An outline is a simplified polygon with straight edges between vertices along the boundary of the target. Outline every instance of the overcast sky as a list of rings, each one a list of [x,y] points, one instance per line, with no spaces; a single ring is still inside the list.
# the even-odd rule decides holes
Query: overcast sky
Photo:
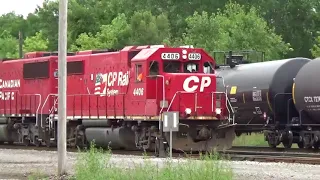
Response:
[[[21,14],[25,17],[29,14],[27,13],[32,13],[38,5],[42,6],[42,3],[45,1],[43,0],[0,0],[0,15],[13,11],[15,11],[16,14]]]

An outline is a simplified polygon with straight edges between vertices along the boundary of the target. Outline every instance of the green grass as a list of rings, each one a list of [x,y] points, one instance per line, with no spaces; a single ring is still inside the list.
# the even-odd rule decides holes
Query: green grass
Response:
[[[264,134],[262,133],[252,133],[251,135],[249,134],[243,134],[235,139],[233,143],[233,146],[250,146],[265,147],[269,147],[268,142],[264,140]],[[297,144],[293,144],[291,148],[298,148]],[[284,147],[281,142],[277,147],[281,148]]]
[[[35,171],[37,172],[34,172],[29,175],[28,176],[28,180],[41,180],[39,179],[44,180],[45,180],[49,179],[47,175],[46,174],[39,171]]]
[[[225,162],[219,161],[220,157],[216,154],[212,154],[201,156],[202,160],[195,161],[188,158],[182,162],[173,162],[168,159],[167,158],[161,167],[148,158],[143,158],[143,164],[135,164],[134,162],[130,163],[133,168],[123,168],[129,165],[125,162],[120,166],[116,166],[109,163],[111,156],[111,151],[104,152],[103,150],[95,148],[92,143],[90,150],[81,154],[77,160],[75,168],[75,174],[74,178],[78,180],[118,180],[138,180],[142,179],[151,180],[155,179],[158,180],[190,180],[188,179],[203,180],[230,180],[234,177],[232,171]]]
[[[251,135],[249,134],[243,134],[235,139],[233,143],[233,146],[255,146],[264,147],[268,147],[268,145],[267,141],[264,140],[264,134],[262,133],[252,133]]]

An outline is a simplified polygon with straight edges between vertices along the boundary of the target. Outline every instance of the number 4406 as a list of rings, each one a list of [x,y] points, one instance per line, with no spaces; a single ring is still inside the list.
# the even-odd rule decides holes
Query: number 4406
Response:
[[[136,96],[143,96],[144,92],[144,88],[135,88],[133,91],[133,95]]]

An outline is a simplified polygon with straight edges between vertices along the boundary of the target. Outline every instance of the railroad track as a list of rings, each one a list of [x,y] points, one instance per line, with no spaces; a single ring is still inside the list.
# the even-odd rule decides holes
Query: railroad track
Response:
[[[313,150],[299,149],[290,149],[280,148],[272,149],[265,147],[254,147],[236,146],[230,149],[222,151],[218,151],[219,159],[223,159],[237,161],[247,161],[270,162],[281,162],[292,163],[311,164],[320,165],[320,151]],[[46,147],[26,146],[22,145],[8,145],[0,145],[0,149],[17,149],[26,150],[49,151],[57,151],[57,148],[55,147],[50,148]],[[132,155],[141,156],[145,155],[150,157],[154,157],[153,152],[132,151],[116,150],[112,150],[112,154],[123,155]],[[186,158],[199,159],[202,157],[197,153],[192,153],[192,154],[180,152],[173,152],[173,158]],[[68,152],[76,152],[79,150],[72,148],[68,148]]]

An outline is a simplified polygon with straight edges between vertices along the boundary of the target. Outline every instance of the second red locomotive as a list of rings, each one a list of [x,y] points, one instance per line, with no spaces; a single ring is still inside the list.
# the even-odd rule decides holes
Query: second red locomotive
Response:
[[[229,105],[226,91],[217,92],[216,85],[217,77],[214,70],[215,62],[203,49],[183,47],[178,48],[153,46],[128,46],[119,51],[84,51],[67,55],[67,95],[68,145],[73,146],[85,146],[93,139],[98,146],[109,146],[115,149],[119,148],[132,149],[158,149],[162,143],[168,139],[168,134],[161,131],[162,122],[161,114],[166,111],[179,111],[180,117],[179,132],[174,133],[173,140],[173,148],[183,150],[209,150],[213,148],[230,148],[234,137],[232,110]],[[45,52],[36,52],[26,54],[24,59],[2,61],[0,65],[0,116],[0,142],[19,142],[38,145],[45,144],[49,146],[56,144],[57,138],[57,122],[58,62],[57,54]]]

